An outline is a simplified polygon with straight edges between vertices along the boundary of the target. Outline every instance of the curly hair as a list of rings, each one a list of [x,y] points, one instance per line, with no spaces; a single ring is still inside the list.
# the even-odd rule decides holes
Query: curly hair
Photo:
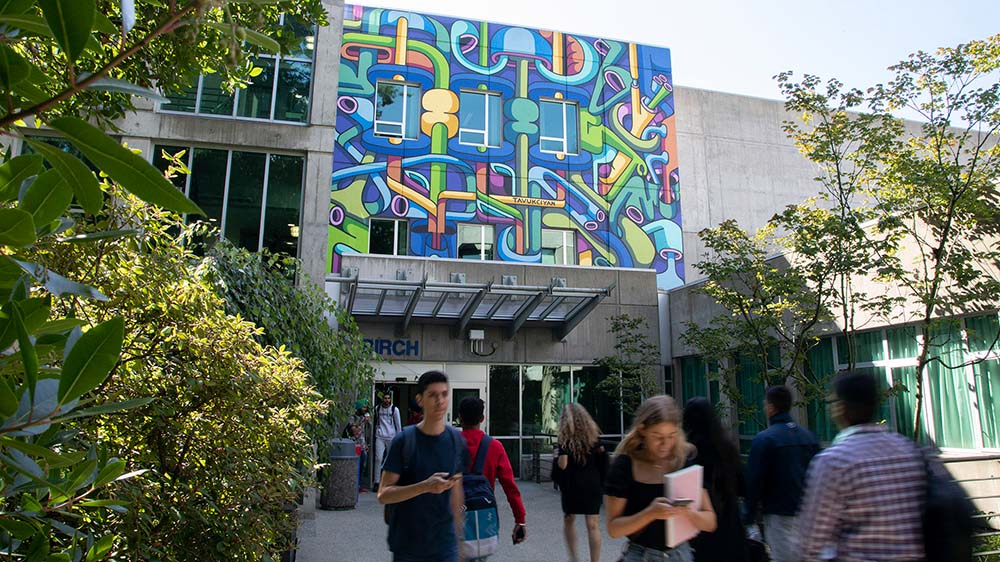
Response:
[[[573,458],[578,464],[585,464],[593,446],[598,443],[600,432],[597,425],[584,407],[577,403],[569,403],[564,406],[560,418],[558,439],[561,450]]]
[[[636,411],[632,427],[619,444],[615,452],[617,454],[625,454],[631,458],[651,462],[648,453],[645,448],[644,433],[645,429],[663,423],[672,423],[680,430],[682,426],[682,417],[681,410],[672,397],[665,395],[659,395],[646,399]],[[694,452],[694,448],[688,443],[682,431],[678,431],[678,435],[668,461],[667,472],[672,472],[683,467],[688,457]]]

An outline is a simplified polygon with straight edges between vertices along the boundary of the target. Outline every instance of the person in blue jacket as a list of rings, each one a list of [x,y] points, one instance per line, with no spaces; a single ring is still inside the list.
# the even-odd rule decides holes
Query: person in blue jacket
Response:
[[[818,441],[813,433],[797,424],[791,417],[792,395],[788,387],[778,384],[767,389],[764,406],[770,425],[754,437],[747,466],[746,485],[747,511],[744,522],[751,523],[756,522],[758,512],[763,514],[764,537],[770,549],[773,562],[797,562],[799,558],[798,538],[796,526],[796,517],[803,499],[809,463],[820,450]]]

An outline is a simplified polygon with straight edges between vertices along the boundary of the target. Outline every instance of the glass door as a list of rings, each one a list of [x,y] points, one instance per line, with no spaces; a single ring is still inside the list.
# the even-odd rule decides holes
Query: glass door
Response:
[[[486,394],[486,383],[476,383],[460,382],[452,385],[451,390],[451,401],[447,417],[447,422],[459,428],[459,406],[462,400],[467,397],[474,397],[482,399],[486,403],[488,408],[488,400]],[[486,418],[481,425],[481,429],[488,433],[489,432],[488,423],[489,416],[488,411],[484,411],[484,417]]]

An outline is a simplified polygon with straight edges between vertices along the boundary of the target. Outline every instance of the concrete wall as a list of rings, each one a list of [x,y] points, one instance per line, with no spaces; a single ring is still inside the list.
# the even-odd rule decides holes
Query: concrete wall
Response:
[[[502,364],[540,363],[559,364],[589,364],[596,358],[611,354],[614,350],[614,336],[609,331],[611,316],[624,313],[645,318],[647,328],[646,336],[651,345],[658,346],[659,328],[655,271],[649,270],[636,270],[574,266],[520,265],[500,262],[363,255],[344,255],[343,267],[358,267],[360,279],[397,279],[397,271],[405,271],[408,280],[422,280],[425,274],[429,281],[448,282],[452,272],[466,273],[466,283],[477,284],[492,281],[499,283],[501,275],[517,275],[517,285],[547,286],[553,277],[565,277],[570,288],[603,288],[616,285],[611,294],[562,342],[554,340],[552,330],[545,328],[524,328],[510,340],[506,340],[501,327],[487,327],[483,352],[489,352],[495,345],[495,351],[486,358],[471,353],[469,340],[453,337],[449,326],[413,323],[406,338],[420,340],[421,355],[412,359],[421,361],[460,362]],[[395,339],[395,324],[362,320],[358,323],[366,337]],[[339,284],[327,282],[327,293],[339,297]]]

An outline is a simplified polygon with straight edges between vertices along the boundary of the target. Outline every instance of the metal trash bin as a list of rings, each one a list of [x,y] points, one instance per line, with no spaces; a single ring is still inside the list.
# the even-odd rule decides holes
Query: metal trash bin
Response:
[[[360,457],[356,453],[354,440],[348,439],[332,439],[330,445],[330,457],[328,466],[324,469],[325,473],[322,483],[320,499],[320,509],[352,509],[357,505],[359,484],[358,477]]]

